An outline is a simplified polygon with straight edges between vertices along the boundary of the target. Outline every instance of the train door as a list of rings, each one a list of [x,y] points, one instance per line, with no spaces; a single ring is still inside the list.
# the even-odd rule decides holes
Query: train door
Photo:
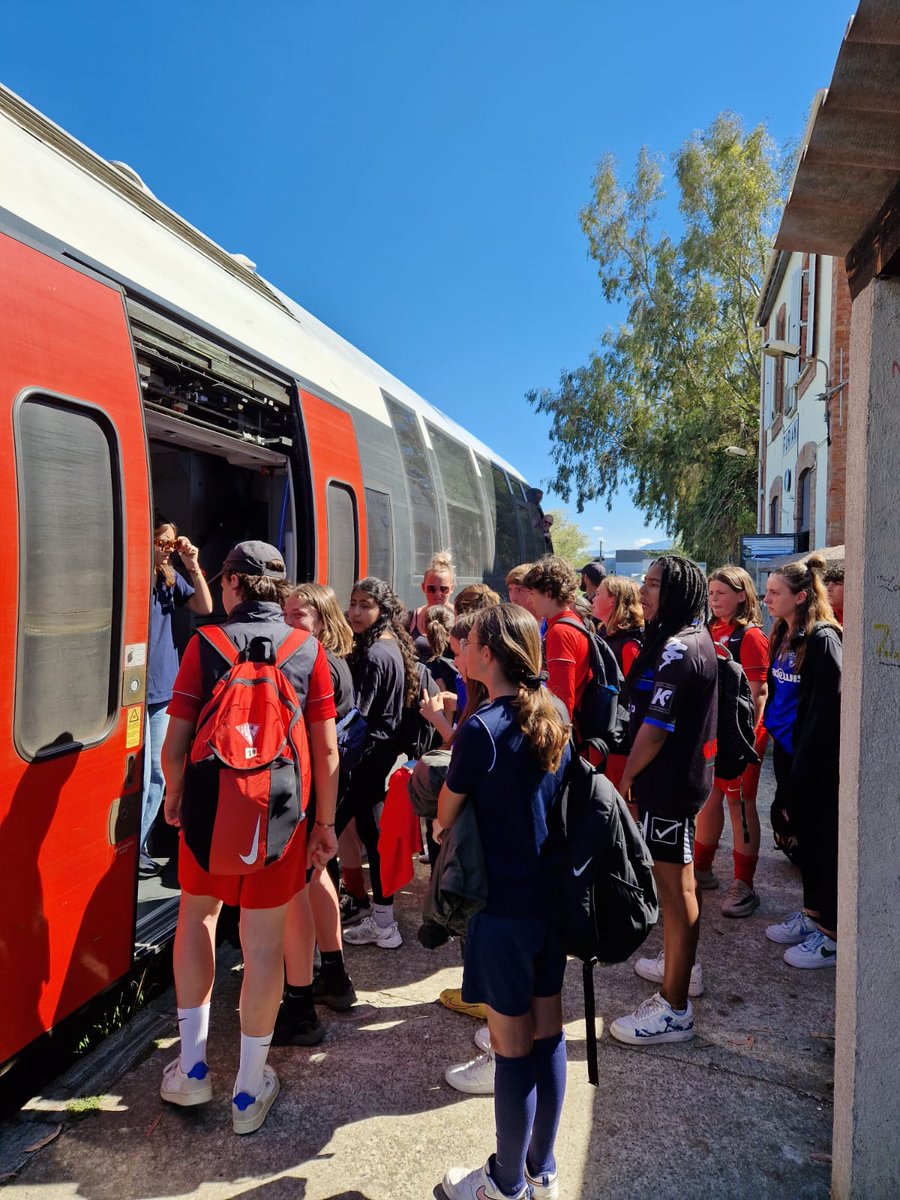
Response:
[[[0,1064],[129,971],[132,957],[151,553],[147,456],[140,394],[121,292],[0,232],[0,404],[0,484],[5,501],[5,552],[0,591],[4,620],[0,629],[0,981]]]
[[[316,545],[315,580],[333,587],[342,606],[347,606],[354,581],[368,572],[368,551],[363,482],[355,429],[349,413],[301,389],[300,400],[311,471]]]

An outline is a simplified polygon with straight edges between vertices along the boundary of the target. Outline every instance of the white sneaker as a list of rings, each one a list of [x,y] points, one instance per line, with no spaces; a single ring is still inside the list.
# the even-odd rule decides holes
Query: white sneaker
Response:
[[[452,1168],[447,1171],[442,1182],[442,1186],[447,1200],[529,1200],[532,1193],[527,1181],[523,1188],[512,1197],[503,1192],[490,1176],[487,1165],[473,1170],[462,1168]]]
[[[783,957],[785,962],[794,967],[806,969],[811,969],[823,967],[836,967],[836,941],[830,938],[817,928],[811,935],[802,942],[788,948],[784,953]]]
[[[165,1068],[160,1089],[160,1096],[166,1102],[182,1106],[191,1106],[203,1104],[212,1099],[212,1082],[206,1062],[198,1062],[187,1075],[180,1067],[180,1059],[176,1059]]]
[[[474,1043],[479,1050],[484,1053],[489,1053],[491,1048],[490,1032],[488,1026],[481,1026],[476,1032],[474,1036]]]
[[[805,941],[810,935],[817,931],[817,927],[804,911],[799,911],[789,915],[782,923],[768,926],[765,931],[767,939],[778,944],[795,945]]]
[[[610,1033],[616,1040],[631,1045],[641,1046],[659,1043],[687,1041],[694,1038],[694,1027],[692,1006],[689,1000],[685,1013],[681,1015],[676,1014],[668,1002],[658,992],[643,1002],[635,1012],[614,1020],[610,1026]]]
[[[392,949],[402,946],[402,938],[397,921],[384,928],[378,926],[373,915],[368,915],[356,925],[343,929],[343,940],[345,944],[357,945],[374,944],[381,948]]]
[[[492,1095],[494,1091],[495,1069],[495,1061],[493,1055],[489,1052],[480,1055],[468,1062],[451,1065],[445,1071],[445,1079],[456,1090],[467,1094],[480,1095]]]
[[[259,1095],[254,1098],[243,1092],[232,1097],[233,1131],[237,1134],[249,1134],[259,1129],[264,1122],[280,1090],[280,1083],[275,1070],[267,1063],[264,1068],[263,1086]]]
[[[530,1173],[526,1164],[525,1171],[526,1182],[532,1189],[531,1193],[533,1200],[558,1200],[559,1194],[558,1172],[534,1176]]]
[[[648,981],[658,984],[662,984],[664,976],[665,953],[662,949],[655,958],[645,957],[639,958],[634,965],[635,974]],[[691,971],[688,993],[690,997],[701,997],[704,992],[702,965],[696,961]]]

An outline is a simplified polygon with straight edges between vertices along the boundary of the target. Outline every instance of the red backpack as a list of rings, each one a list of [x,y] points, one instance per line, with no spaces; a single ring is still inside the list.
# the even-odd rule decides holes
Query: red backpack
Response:
[[[214,874],[242,875],[256,872],[284,857],[304,816],[310,792],[310,760],[305,724],[298,695],[282,669],[309,637],[300,630],[291,630],[276,650],[270,637],[255,636],[241,652],[221,627],[207,626],[198,634],[233,665],[217,683],[199,718],[186,766],[181,821],[186,843],[202,868]]]

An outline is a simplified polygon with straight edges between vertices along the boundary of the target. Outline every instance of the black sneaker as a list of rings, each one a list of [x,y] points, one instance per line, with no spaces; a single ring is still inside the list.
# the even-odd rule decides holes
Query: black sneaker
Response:
[[[360,923],[371,911],[371,905],[368,896],[358,898],[348,893],[340,900],[341,922],[342,926],[351,926]]]
[[[348,1012],[357,1001],[357,996],[350,977],[343,972],[343,975],[328,979],[321,974],[316,975],[313,980],[313,998],[316,1004],[324,1005],[337,1012]]]
[[[305,1046],[316,1046],[322,1042],[327,1031],[314,1012],[311,1017],[307,1014],[298,1017],[286,1003],[282,1003],[277,1016],[272,1040],[272,1044],[278,1046],[294,1045]]]

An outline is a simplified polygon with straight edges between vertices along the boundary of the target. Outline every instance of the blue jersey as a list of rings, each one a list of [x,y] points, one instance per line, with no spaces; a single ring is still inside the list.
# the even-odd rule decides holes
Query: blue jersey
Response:
[[[790,650],[785,656],[779,656],[771,666],[773,690],[768,699],[764,723],[766,728],[780,746],[789,753],[794,754],[794,736],[800,698],[801,677],[796,668],[796,654]]]
[[[487,912],[500,916],[535,917],[545,915],[560,893],[562,866],[562,837],[551,812],[559,801],[562,778],[569,755],[568,747],[557,773],[543,771],[519,727],[512,699],[504,696],[480,708],[456,731],[446,785],[453,791],[467,796],[474,808],[485,859],[488,888]]]

